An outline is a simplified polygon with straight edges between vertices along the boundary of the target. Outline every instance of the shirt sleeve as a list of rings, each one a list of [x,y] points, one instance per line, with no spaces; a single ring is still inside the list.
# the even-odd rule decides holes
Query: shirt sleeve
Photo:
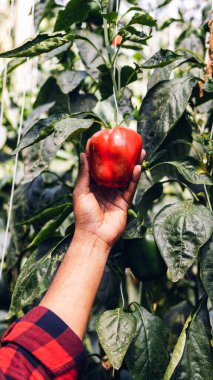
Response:
[[[0,357],[0,380],[5,379],[30,379],[44,380],[55,378],[53,379],[73,380],[77,379],[80,369],[85,365],[87,356],[82,343],[78,336],[54,313],[42,306],[37,306],[19,320],[11,325],[2,338],[1,342]]]

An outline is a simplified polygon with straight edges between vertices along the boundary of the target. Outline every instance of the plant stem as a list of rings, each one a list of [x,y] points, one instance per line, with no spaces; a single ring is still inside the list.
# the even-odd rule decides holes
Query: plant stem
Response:
[[[206,185],[204,183],[204,189],[206,196],[210,211],[213,211],[210,200]]]
[[[118,124],[118,99],[119,97],[117,84],[115,74],[116,76],[115,59],[113,63],[112,62],[110,55],[109,53],[109,56],[110,70],[110,74],[112,81],[113,86],[114,104],[115,102],[114,117],[115,123]],[[107,20],[103,18],[104,36],[105,44],[106,48],[110,48],[110,44],[109,40],[108,29]],[[107,8],[104,10],[107,11]]]
[[[104,38],[106,47],[109,47],[110,46],[108,32],[107,20],[104,18],[103,17],[104,32]]]
[[[125,305],[125,303],[123,291],[122,281],[121,280],[120,286],[120,290],[122,302],[122,309],[124,309]]]

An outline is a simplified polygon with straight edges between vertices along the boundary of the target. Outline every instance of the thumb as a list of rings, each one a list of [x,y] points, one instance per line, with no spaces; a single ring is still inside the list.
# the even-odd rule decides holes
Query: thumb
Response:
[[[76,187],[79,191],[82,190],[88,192],[89,190],[90,181],[90,177],[89,166],[87,157],[85,153],[81,153],[80,156],[80,161],[78,177],[76,185]]]

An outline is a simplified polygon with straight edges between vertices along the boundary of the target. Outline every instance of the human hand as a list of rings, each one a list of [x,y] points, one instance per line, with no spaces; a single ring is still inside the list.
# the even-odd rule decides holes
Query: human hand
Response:
[[[127,219],[127,211],[132,202],[141,172],[141,164],[143,161],[146,153],[143,149],[141,153],[140,164],[135,165],[131,181],[128,186],[124,191],[116,189],[105,188],[96,184],[94,184],[89,171],[89,166],[87,156],[85,153],[81,153],[80,160],[81,161],[78,179],[73,194],[73,202],[75,222],[75,234],[76,234],[83,239],[88,236],[98,239],[105,244],[110,249],[123,232],[125,228]]]

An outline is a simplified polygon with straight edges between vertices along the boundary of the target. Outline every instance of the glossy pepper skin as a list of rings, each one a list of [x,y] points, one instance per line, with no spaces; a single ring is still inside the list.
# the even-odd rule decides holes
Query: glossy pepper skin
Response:
[[[164,275],[167,271],[167,267],[163,260],[161,255],[156,244],[153,234],[151,232],[147,232],[144,237],[140,238],[132,239],[124,241],[124,248],[126,261],[126,265],[130,268],[134,276],[140,281],[150,281],[158,278]]]
[[[134,168],[140,157],[142,146],[142,139],[140,135],[131,129],[124,127],[116,127],[112,129],[106,129],[95,133],[88,142],[88,155],[90,171],[93,178],[97,184],[111,188],[125,188],[130,181]]]

